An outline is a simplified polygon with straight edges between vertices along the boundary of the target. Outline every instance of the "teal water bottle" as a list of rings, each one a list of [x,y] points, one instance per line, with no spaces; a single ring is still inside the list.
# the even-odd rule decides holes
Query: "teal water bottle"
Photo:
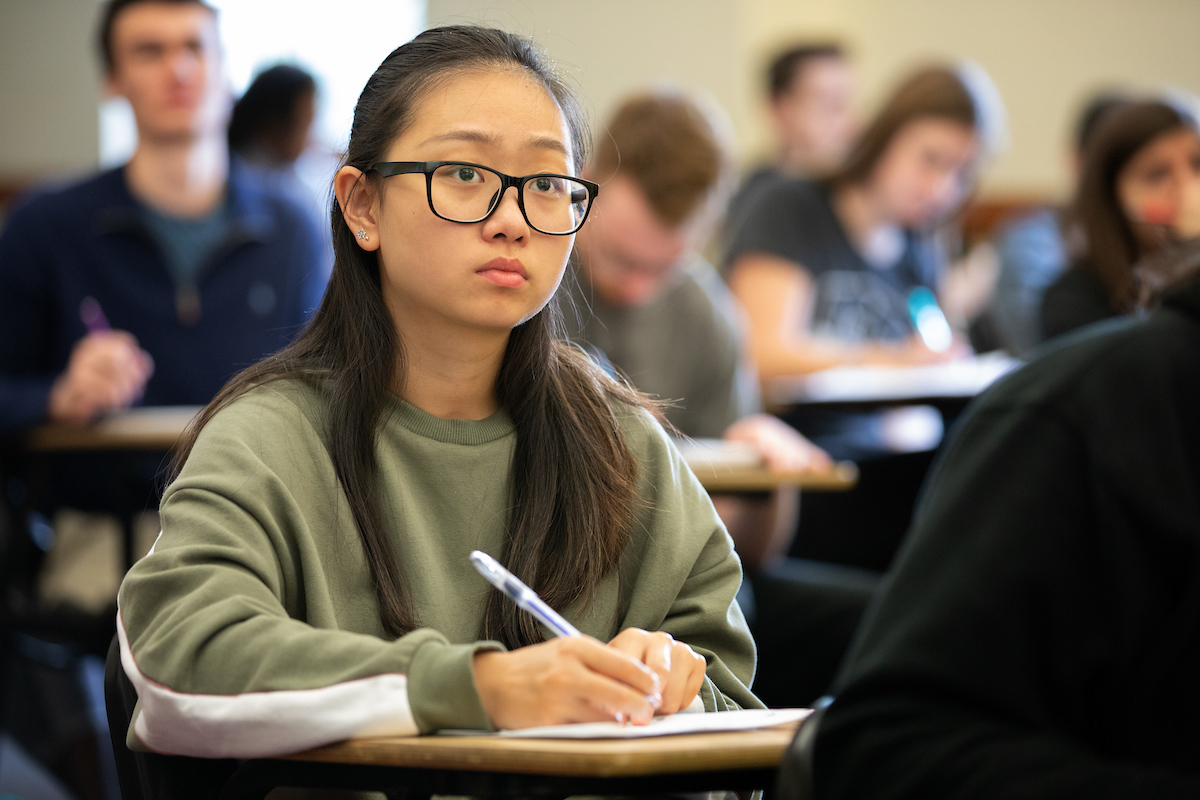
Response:
[[[918,334],[926,346],[934,352],[943,352],[949,349],[953,341],[953,332],[932,291],[925,287],[916,287],[909,294],[907,303],[911,320]]]

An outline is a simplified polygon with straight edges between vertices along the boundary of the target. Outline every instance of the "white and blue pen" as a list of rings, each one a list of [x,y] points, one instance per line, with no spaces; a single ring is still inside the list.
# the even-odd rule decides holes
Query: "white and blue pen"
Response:
[[[508,571],[492,557],[482,551],[476,550],[470,554],[471,562],[484,578],[519,606],[533,616],[557,636],[582,636],[581,632],[539,598],[533,590]]]

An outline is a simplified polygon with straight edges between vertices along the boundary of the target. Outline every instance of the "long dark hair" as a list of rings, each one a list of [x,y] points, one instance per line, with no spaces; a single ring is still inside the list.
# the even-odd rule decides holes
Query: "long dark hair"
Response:
[[[1090,273],[1103,285],[1115,313],[1130,313],[1136,305],[1138,290],[1134,264],[1148,254],[1139,242],[1132,221],[1128,218],[1118,196],[1117,185],[1121,170],[1150,142],[1163,135],[1181,129],[1197,130],[1197,122],[1192,116],[1161,100],[1125,103],[1106,112],[1098,122],[1083,150],[1081,176],[1070,216],[1084,234],[1084,250],[1075,261],[1074,268]]]
[[[833,189],[850,184],[861,184],[868,180],[896,135],[911,122],[925,118],[937,118],[956,122],[971,130],[979,128],[983,120],[980,102],[957,69],[940,65],[923,68],[908,77],[896,89],[858,138],[848,154],[836,170],[823,181]]]
[[[295,127],[296,105],[302,97],[316,94],[316,83],[314,77],[304,69],[292,65],[280,64],[265,70],[256,77],[232,108],[227,135],[230,150],[244,155],[248,149],[259,144],[263,137],[279,137]]]
[[[589,601],[601,579],[615,567],[630,535],[636,501],[636,463],[623,438],[612,402],[639,405],[639,395],[608,377],[579,350],[562,342],[562,317],[555,297],[538,314],[512,331],[494,391],[513,421],[517,437],[509,478],[510,508],[501,560],[552,605],[560,607],[581,597]],[[381,515],[375,445],[382,411],[393,385],[403,385],[404,351],[382,296],[378,256],[358,248],[335,198],[331,208],[335,262],[327,292],[309,327],[286,349],[236,376],[200,415],[175,457],[177,475],[201,429],[218,411],[258,385],[278,379],[298,378],[320,386],[328,409],[327,446],[331,461],[347,498],[367,557],[384,630],[395,637],[419,626],[405,579]],[[408,124],[422,97],[458,72],[492,68],[528,70],[559,103],[568,125],[580,169],[589,135],[578,104],[529,40],[499,30],[456,26],[428,30],[391,53],[369,79],[357,103],[345,163],[365,172],[363,180],[380,180],[370,168]],[[544,638],[530,617],[493,592],[478,634],[516,648]]]

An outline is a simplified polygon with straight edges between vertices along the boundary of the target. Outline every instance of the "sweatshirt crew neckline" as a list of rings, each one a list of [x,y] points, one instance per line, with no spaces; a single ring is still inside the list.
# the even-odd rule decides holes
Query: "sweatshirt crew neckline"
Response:
[[[391,418],[405,428],[422,437],[449,444],[466,445],[482,445],[499,439],[513,432],[515,427],[505,408],[498,408],[496,412],[482,420],[454,419],[441,419],[411,404],[399,397],[393,396]]]

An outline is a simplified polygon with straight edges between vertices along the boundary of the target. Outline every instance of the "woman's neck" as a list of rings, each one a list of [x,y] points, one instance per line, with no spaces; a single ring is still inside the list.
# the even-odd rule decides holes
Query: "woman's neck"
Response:
[[[879,229],[897,226],[882,210],[873,197],[869,189],[859,184],[844,184],[833,189],[832,203],[835,213],[851,239],[860,248],[868,243]]]
[[[511,331],[446,329],[436,324],[397,326],[402,345],[404,362],[403,381],[393,388],[394,392],[412,405],[441,419],[486,419],[498,409],[495,388]]]
[[[228,151],[223,140],[218,137],[204,137],[196,139],[142,142],[124,170],[130,189],[140,201],[167,215],[186,218],[203,216],[213,211],[224,197],[228,174]]]

